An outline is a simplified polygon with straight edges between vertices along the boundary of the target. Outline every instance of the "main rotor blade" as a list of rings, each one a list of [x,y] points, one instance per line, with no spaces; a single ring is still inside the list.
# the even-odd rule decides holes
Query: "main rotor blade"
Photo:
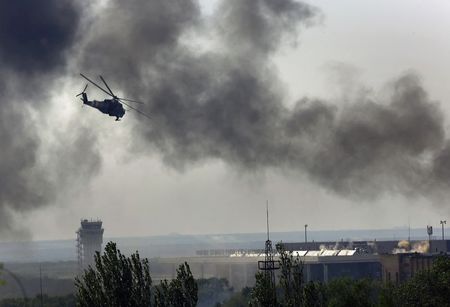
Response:
[[[121,102],[124,104],[135,111],[148,118],[151,119],[150,116],[143,112],[135,108],[124,102]]]
[[[108,92],[97,84],[84,75],[80,73],[80,75],[90,82],[98,88],[107,94],[113,97],[113,98],[116,96],[110,95],[112,94]]]
[[[145,104],[142,102],[129,99],[121,98],[118,97],[117,99],[126,101],[131,102],[142,104]]]
[[[110,92],[110,94],[114,97],[116,97],[106,82],[102,76],[101,75],[99,76],[100,78],[103,82],[107,88]]]

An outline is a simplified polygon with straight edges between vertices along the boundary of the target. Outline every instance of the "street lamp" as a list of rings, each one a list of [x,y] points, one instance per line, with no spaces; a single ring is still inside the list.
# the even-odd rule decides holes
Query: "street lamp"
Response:
[[[308,224],[306,224],[304,225],[305,229],[305,243],[307,243],[307,230]]]
[[[444,224],[446,224],[446,220],[441,220],[440,223],[442,226],[442,240],[444,240]]]
[[[431,237],[433,233],[433,227],[428,225],[427,226],[427,231],[429,239],[429,241],[431,241]]]

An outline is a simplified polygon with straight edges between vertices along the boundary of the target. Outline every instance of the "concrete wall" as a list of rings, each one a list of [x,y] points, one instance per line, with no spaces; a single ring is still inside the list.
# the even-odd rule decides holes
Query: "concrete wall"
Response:
[[[431,269],[434,261],[441,254],[431,254],[409,253],[398,253],[400,254],[381,255],[380,260],[382,267],[382,280],[385,282],[391,282],[397,284],[404,282],[412,277],[419,272]]]

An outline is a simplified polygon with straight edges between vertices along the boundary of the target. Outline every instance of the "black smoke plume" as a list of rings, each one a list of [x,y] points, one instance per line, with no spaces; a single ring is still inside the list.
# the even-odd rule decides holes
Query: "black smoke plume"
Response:
[[[45,0],[41,1],[27,0],[12,1],[0,0],[0,132],[1,148],[0,171],[0,238],[6,238],[18,235],[26,235],[26,230],[14,224],[14,215],[28,212],[52,202],[66,185],[74,185],[77,180],[96,172],[99,166],[100,160],[95,148],[95,136],[83,127],[72,128],[63,132],[59,129],[54,129],[54,141],[43,139],[41,132],[47,119],[50,107],[49,93],[55,85],[55,81],[64,74],[71,49],[75,43],[82,12],[79,4],[71,0]],[[85,158],[80,164],[81,156]]]
[[[320,10],[307,4],[291,0],[223,0],[211,17],[202,16],[199,4],[195,1],[135,0],[126,2],[113,0],[94,24],[84,51],[80,53],[80,65],[85,69],[119,77],[116,83],[129,95],[147,101],[144,111],[151,115],[152,120],[137,116],[136,131],[141,135],[147,150],[159,151],[165,162],[180,169],[210,159],[219,159],[234,167],[246,170],[276,169],[308,177],[326,188],[346,197],[375,198],[387,192],[428,196],[447,189],[450,176],[450,147],[444,131],[444,120],[438,104],[430,100],[417,75],[405,73],[391,84],[387,101],[374,101],[367,94],[341,108],[319,99],[301,98],[293,108],[286,107],[284,91],[271,58],[282,44],[296,42],[300,30],[321,20]]]
[[[273,169],[308,177],[326,188],[346,197],[374,198],[386,192],[430,196],[448,191],[450,176],[450,144],[444,130],[444,119],[437,103],[430,100],[418,77],[412,74],[403,75],[392,83],[387,101],[376,101],[367,95],[340,108],[320,99],[301,98],[294,107],[286,107],[284,89],[272,59],[283,44],[296,44],[300,31],[320,21],[322,13],[313,6],[295,0],[222,0],[212,16],[205,16],[199,3],[194,0],[109,0],[100,12],[87,11],[87,2],[72,0],[14,1],[0,0],[0,139],[2,144],[0,166],[0,232],[21,230],[14,225],[13,215],[30,212],[51,202],[68,187],[76,186],[97,172],[101,164],[95,133],[78,121],[63,130],[54,128],[50,139],[41,131],[48,128],[40,121],[48,116],[50,91],[55,89],[60,78],[67,75],[69,61],[77,61],[79,71],[90,75],[103,74],[129,97],[146,101],[143,111],[151,115],[152,120],[136,115],[135,128],[136,146],[143,151],[158,151],[168,165],[181,169],[212,159],[221,160],[234,167],[247,171],[261,171]]]

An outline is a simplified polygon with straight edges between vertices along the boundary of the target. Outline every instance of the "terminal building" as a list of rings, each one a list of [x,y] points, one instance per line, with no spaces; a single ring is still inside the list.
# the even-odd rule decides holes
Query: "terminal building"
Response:
[[[345,277],[356,279],[368,278],[396,283],[400,283],[410,278],[419,271],[431,268],[434,259],[441,255],[449,255],[450,247],[450,240],[432,240],[428,241],[356,241],[292,243],[283,243],[286,250],[292,252],[293,256],[299,256],[304,266],[303,272],[305,281],[316,281],[326,283],[336,278]],[[258,270],[258,261],[263,261],[265,256],[262,249],[251,250],[239,249],[217,249],[213,250],[198,250],[195,257],[171,258],[158,258],[151,261],[152,274],[156,279],[173,278],[176,274],[176,270],[179,264],[188,261],[195,278],[226,278],[231,286],[238,290],[248,286],[254,286],[255,280],[255,274]],[[277,260],[276,253],[273,260]]]
[[[263,261],[265,257],[264,253],[240,253],[235,254],[211,256],[200,256],[177,258],[160,258],[151,260],[152,277],[156,279],[173,278],[176,274],[176,269],[178,265],[186,261],[190,266],[195,278],[225,278],[233,288],[238,290],[244,287],[252,287],[255,283],[255,275],[258,270],[258,261]],[[341,250],[339,251],[308,251],[298,252],[304,266],[303,272],[305,281],[314,281],[327,282],[335,278],[346,276],[356,279],[367,278],[382,279],[382,270],[378,255],[368,254],[361,254],[351,250]],[[276,254],[274,260],[278,259]],[[297,252],[293,252],[296,257]],[[275,276],[279,273],[275,271]]]

